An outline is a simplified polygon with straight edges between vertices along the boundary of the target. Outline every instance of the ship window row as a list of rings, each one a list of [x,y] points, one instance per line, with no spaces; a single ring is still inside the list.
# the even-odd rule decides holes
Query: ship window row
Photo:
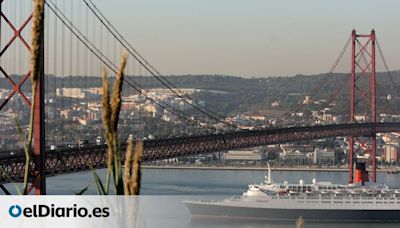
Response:
[[[301,190],[306,191],[304,190],[311,191],[313,186],[307,185],[308,186],[298,185],[292,185],[288,186],[280,185],[279,187],[282,189],[296,190]],[[340,186],[318,186],[318,189],[321,190],[337,190],[344,189],[344,187]]]
[[[310,186],[289,186],[288,190],[289,189],[291,191],[301,191],[299,192],[311,191],[312,189],[312,187]],[[284,188],[284,186],[281,186],[281,188]]]
[[[281,196],[277,197],[272,197],[275,199],[287,199],[298,200],[298,202],[319,203],[332,203],[330,202],[336,203],[340,203],[349,204],[353,203],[360,204],[375,204],[373,203],[380,204],[400,204],[400,202],[393,198],[370,198],[372,197],[366,198],[351,198],[353,199],[345,198],[339,198],[333,197],[335,198],[325,197],[319,197],[321,198],[315,197],[296,197]]]

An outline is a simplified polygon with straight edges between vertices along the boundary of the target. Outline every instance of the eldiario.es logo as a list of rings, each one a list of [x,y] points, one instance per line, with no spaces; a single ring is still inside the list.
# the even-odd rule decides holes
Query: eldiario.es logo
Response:
[[[101,207],[95,207],[91,210],[84,207],[78,207],[76,203],[71,207],[57,207],[53,204],[49,205],[38,204],[40,205],[34,205],[31,207],[26,207],[22,208],[21,206],[17,205],[11,205],[8,212],[11,217],[16,218],[23,216],[27,218],[48,217],[62,218],[67,217],[80,217],[84,218],[86,217],[90,218],[93,217],[97,218],[104,217],[109,217],[110,215],[109,208],[107,207],[99,208]]]

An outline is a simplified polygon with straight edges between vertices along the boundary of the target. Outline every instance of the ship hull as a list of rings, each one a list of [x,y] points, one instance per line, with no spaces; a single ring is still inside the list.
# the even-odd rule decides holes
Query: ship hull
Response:
[[[301,217],[306,220],[325,221],[396,221],[400,221],[400,210],[362,210],[330,209],[313,209],[269,208],[262,208],[248,207],[229,205],[222,205],[210,204],[199,202],[185,202],[190,211],[193,216],[231,217],[253,219],[284,220],[295,220]]]

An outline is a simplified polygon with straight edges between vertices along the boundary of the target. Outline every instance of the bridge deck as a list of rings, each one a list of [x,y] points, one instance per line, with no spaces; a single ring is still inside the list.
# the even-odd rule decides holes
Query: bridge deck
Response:
[[[249,148],[259,146],[298,141],[345,136],[368,136],[377,133],[400,132],[400,122],[392,122],[390,123],[364,123],[346,124],[283,128],[248,131],[241,131],[222,134],[207,135],[165,139],[148,140],[144,142],[144,153],[143,160],[148,161],[172,158],[176,157],[239,149]],[[106,145],[95,145],[79,148],[72,148],[64,149],[48,152],[46,162],[47,175],[52,176],[67,173],[86,171],[91,169],[104,168],[106,164]],[[0,183],[15,182],[20,182],[23,178],[23,173],[25,158],[19,155],[7,155],[0,158]]]

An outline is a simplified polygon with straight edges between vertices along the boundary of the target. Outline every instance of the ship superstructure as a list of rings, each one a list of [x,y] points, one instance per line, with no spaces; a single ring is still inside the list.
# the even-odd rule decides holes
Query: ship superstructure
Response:
[[[266,175],[264,183],[249,185],[247,191],[240,196],[217,201],[216,200],[186,201],[185,202],[192,214],[198,216],[215,216],[266,219],[298,219],[301,215],[302,219],[313,220],[352,221],[383,220],[400,220],[400,189],[394,189],[384,185],[366,186],[352,184],[348,185],[333,184],[330,182],[319,182],[314,179],[311,184],[307,184],[301,179],[298,184],[280,183],[274,183],[271,174],[271,170],[268,166],[268,175]]]

